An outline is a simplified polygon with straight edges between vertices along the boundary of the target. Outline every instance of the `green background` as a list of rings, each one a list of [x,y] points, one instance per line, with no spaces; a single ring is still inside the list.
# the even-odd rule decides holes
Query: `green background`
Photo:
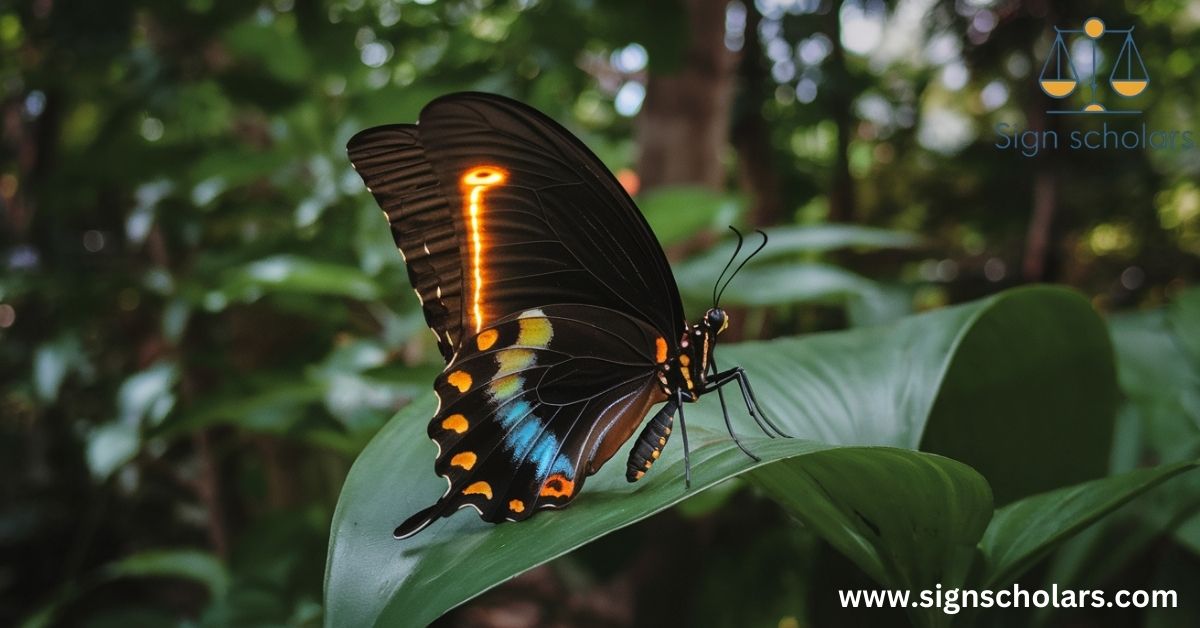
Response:
[[[1199,15],[1190,2],[897,1],[618,1],[32,0],[0,3],[0,589],[0,625],[456,625],[945,626],[1188,626],[1200,624],[1200,475],[1189,473],[1200,447],[1200,150],[1042,150],[1032,157],[996,148],[996,124],[1066,133],[1112,125],[1197,132]],[[764,462],[756,465],[730,445],[713,398],[690,407],[696,484],[685,493],[677,442],[642,483],[626,485],[618,461],[601,471],[573,507],[516,525],[487,526],[466,511],[401,544],[387,533],[442,491],[423,426],[431,413],[430,383],[442,365],[379,211],[345,158],[345,140],[368,125],[412,121],[430,98],[463,88],[497,92],[528,102],[563,123],[629,184],[673,264],[690,317],[700,316],[733,245],[725,225],[767,229],[773,241],[724,294],[734,322],[718,353],[723,365],[744,365],[771,415],[800,439],[767,440],[737,411],[734,424]],[[1110,609],[845,611],[837,602],[838,588],[1000,587],[1178,590],[1179,609]],[[1134,119],[1046,116],[1047,109],[1084,106],[1091,87],[1054,102],[1036,86],[1058,27],[1075,28],[1093,14],[1114,28],[1132,27],[1151,85],[1123,102],[1104,85],[1121,49],[1119,38],[1101,42],[1098,100],[1144,112]],[[1085,77],[1086,42],[1070,41],[1074,69]]]

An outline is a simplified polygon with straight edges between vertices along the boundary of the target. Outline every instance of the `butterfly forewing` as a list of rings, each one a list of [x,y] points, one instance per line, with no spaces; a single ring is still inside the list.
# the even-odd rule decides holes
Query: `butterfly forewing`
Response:
[[[437,98],[422,111],[419,124],[378,127],[358,133],[349,144],[350,159],[389,217],[399,247],[409,261],[410,276],[423,301],[427,321],[441,340],[450,339],[450,348],[442,347],[447,360],[464,338],[507,315],[549,304],[576,303],[607,307],[647,323],[666,338],[678,338],[683,324],[682,307],[670,268],[647,223],[623,189],[598,159],[566,130],[542,114],[520,103],[488,94],[466,93]]]
[[[461,225],[448,197],[443,194],[432,165],[426,158],[414,125],[389,125],[370,129],[356,135],[348,146],[351,161],[382,209],[390,224],[395,243],[405,260],[410,281],[421,303],[426,321],[437,337],[439,348],[445,359],[450,359],[462,336],[463,270],[463,254],[458,233]]]

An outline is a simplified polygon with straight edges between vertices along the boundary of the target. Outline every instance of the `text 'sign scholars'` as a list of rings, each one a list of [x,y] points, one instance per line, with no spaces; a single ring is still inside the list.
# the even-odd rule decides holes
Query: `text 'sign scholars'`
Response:
[[[1176,150],[1194,150],[1197,146],[1191,130],[1151,130],[1144,122],[1134,128],[1111,128],[1106,121],[1100,129],[1063,131],[1045,130],[1021,130],[1007,123],[1000,123],[995,126],[996,140],[994,145],[997,149],[1014,151],[1025,157],[1034,157],[1044,150]]]

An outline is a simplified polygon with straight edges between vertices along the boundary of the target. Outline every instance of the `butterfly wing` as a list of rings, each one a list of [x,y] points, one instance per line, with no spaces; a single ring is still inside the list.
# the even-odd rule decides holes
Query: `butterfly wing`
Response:
[[[406,258],[410,277],[444,356],[449,362],[460,343],[493,322],[511,314],[554,303],[576,303],[604,307],[638,319],[672,340],[679,338],[684,320],[679,294],[665,256],[645,220],[615,178],[579,140],[540,112],[513,100],[489,94],[459,93],[436,99],[421,112],[419,125],[378,126],[355,135],[348,145],[350,159],[388,217],[397,246]]]
[[[628,438],[653,405],[666,399],[655,373],[666,343],[656,330],[637,319],[606,308],[582,305],[552,305],[520,312],[493,322],[464,346],[434,383],[440,406],[428,429],[439,450],[434,469],[450,483],[445,494],[432,506],[413,515],[396,529],[398,539],[413,535],[433,521],[468,505],[477,509],[484,520],[491,522],[524,520],[540,509],[563,507],[577,496],[586,477],[600,468]]]

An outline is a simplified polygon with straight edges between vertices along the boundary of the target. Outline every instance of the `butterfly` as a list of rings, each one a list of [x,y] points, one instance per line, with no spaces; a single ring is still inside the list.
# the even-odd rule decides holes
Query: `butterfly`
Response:
[[[521,521],[544,509],[562,508],[576,499],[586,479],[614,456],[656,405],[666,402],[639,434],[628,456],[626,480],[637,481],[651,468],[672,433],[676,413],[683,442],[687,485],[691,476],[683,405],[717,389],[724,410],[723,385],[737,383],[753,419],[768,436],[785,436],[759,409],[750,383],[741,367],[719,372],[713,354],[718,336],[730,323],[714,284],[713,305],[695,325],[686,322],[679,292],[665,254],[640,211],[613,175],[582,142],[546,115],[515,100],[486,93],[455,93],[433,100],[421,111],[418,123],[378,126],[359,132],[348,142],[348,157],[385,214],[426,319],[447,365],[433,383],[439,404],[427,432],[439,449],[433,469],[449,483],[445,494],[432,505],[412,515],[394,530],[395,538],[411,537],[434,521],[470,505],[488,522]],[[742,248],[740,232],[737,249],[717,281],[721,281]],[[738,446],[754,457],[736,438],[726,410],[726,425]]]

